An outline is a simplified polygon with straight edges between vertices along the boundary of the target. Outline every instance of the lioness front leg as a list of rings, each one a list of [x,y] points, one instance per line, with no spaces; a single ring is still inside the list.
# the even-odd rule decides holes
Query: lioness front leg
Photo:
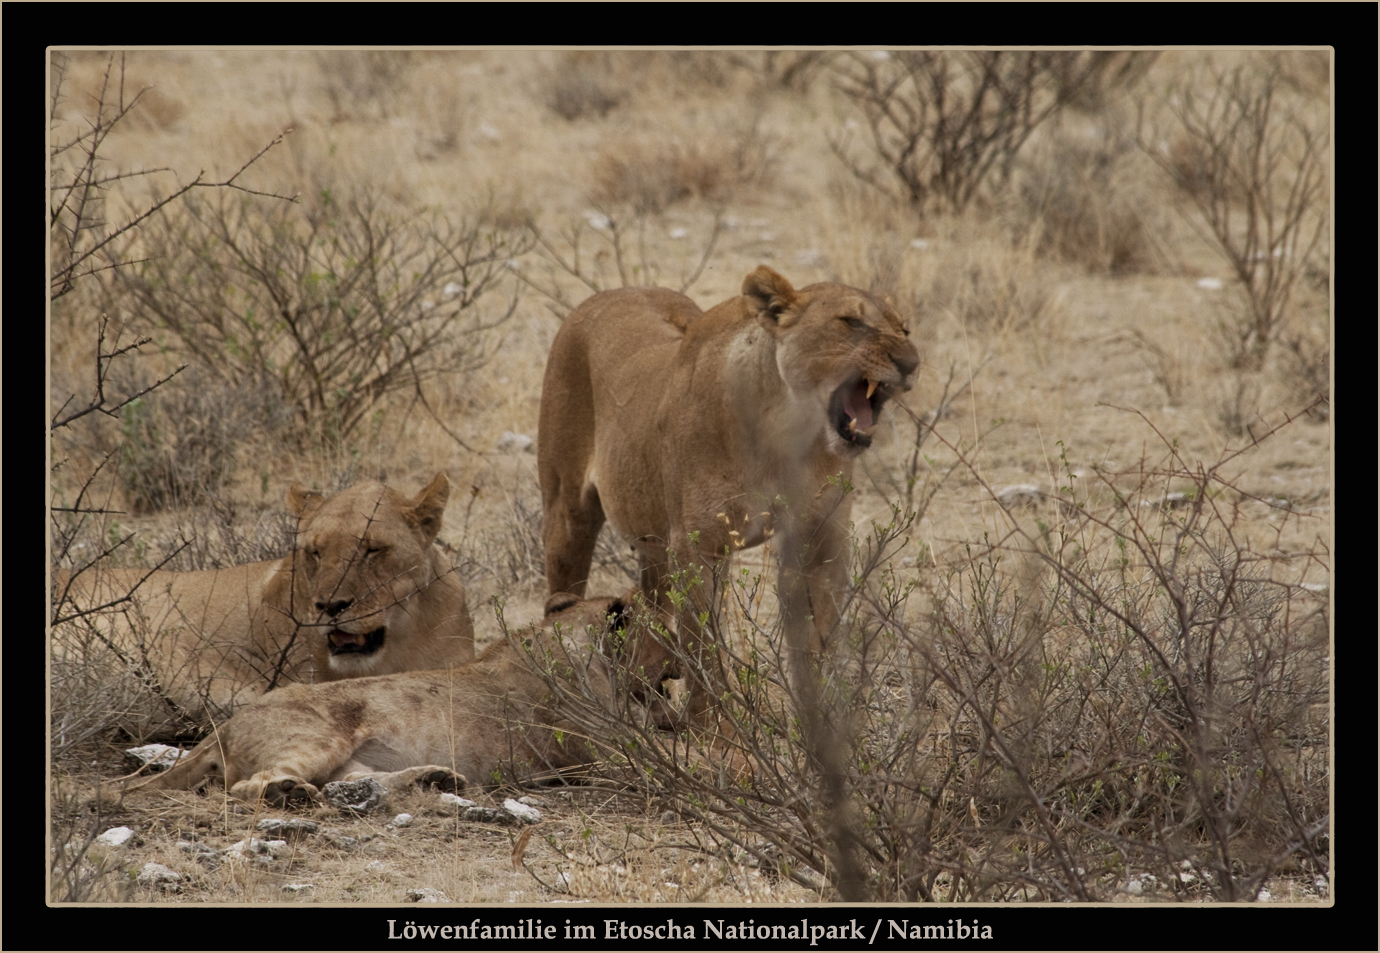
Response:
[[[798,686],[801,678],[806,677],[809,665],[826,651],[840,618],[840,606],[847,587],[848,536],[840,523],[848,517],[846,508],[842,513],[842,519],[805,520],[790,527],[781,539],[779,584],[778,588],[790,677]]]
[[[708,558],[690,552],[673,560],[682,570],[671,574],[671,602],[675,604],[676,632],[676,652],[688,692],[687,714],[692,723],[706,725],[728,685],[724,654],[730,648],[719,640],[719,623],[722,617],[725,572],[729,560]]]

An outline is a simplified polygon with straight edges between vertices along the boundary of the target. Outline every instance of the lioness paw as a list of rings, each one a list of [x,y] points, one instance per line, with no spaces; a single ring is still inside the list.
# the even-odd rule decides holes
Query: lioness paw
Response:
[[[232,788],[231,794],[238,799],[252,803],[261,799],[272,806],[283,807],[294,801],[308,801],[320,803],[323,799],[319,789],[302,778],[294,776],[281,776],[265,782],[252,780],[239,783]]]

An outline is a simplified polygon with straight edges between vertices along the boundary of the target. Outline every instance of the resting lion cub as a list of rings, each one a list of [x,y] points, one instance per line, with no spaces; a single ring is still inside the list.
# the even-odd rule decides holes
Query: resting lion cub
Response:
[[[329,781],[374,777],[389,791],[423,780],[462,790],[467,783],[492,784],[502,772],[510,780],[595,760],[591,748],[548,708],[549,685],[535,667],[551,663],[584,674],[590,692],[607,697],[609,681],[604,637],[625,613],[623,601],[608,598],[582,601],[567,593],[549,598],[544,623],[519,637],[498,642],[469,664],[442,671],[415,672],[317,685],[294,685],[266,694],[240,711],[166,773],[132,785],[127,791],[189,789],[216,775],[224,778],[226,790],[241,801],[321,800],[319,788]]]
[[[885,401],[912,386],[920,358],[901,315],[883,298],[842,284],[818,283],[796,290],[783,276],[761,265],[743,282],[742,293],[704,312],[686,296],[659,288],[628,288],[595,294],[570,313],[554,339],[545,372],[539,419],[538,468],[543,498],[548,591],[584,592],[597,536],[606,517],[640,557],[643,590],[649,600],[665,607],[669,552],[679,566],[713,565],[727,552],[759,545],[775,532],[784,564],[805,593],[813,620],[811,647],[817,651],[837,619],[836,597],[846,583],[850,501],[838,485],[870,442]],[[686,638],[687,615],[682,617],[679,639]]]
[[[451,490],[447,476],[439,473],[427,488],[411,498],[378,483],[361,483],[327,498],[294,484],[287,494],[287,509],[300,519],[295,551],[281,559],[225,569],[184,573],[122,569],[57,574],[56,592],[71,602],[60,607],[59,616],[106,607],[58,626],[53,635],[54,658],[60,660],[115,665],[134,675],[149,690],[116,720],[134,737],[160,737],[221,720],[268,689],[297,681],[318,682],[441,667],[474,659],[472,628],[463,585],[433,543]]]

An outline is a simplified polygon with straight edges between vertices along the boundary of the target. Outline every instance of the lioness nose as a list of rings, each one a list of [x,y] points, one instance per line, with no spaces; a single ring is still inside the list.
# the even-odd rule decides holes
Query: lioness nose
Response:
[[[315,604],[319,610],[333,617],[337,616],[351,605],[352,600],[340,600],[329,602],[318,600]]]
[[[918,352],[914,345],[907,342],[907,346],[904,351],[892,357],[893,362],[903,377],[908,377],[918,368],[919,360]]]

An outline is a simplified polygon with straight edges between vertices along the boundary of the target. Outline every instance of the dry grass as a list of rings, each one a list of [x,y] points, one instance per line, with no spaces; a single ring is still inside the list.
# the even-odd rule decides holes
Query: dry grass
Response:
[[[890,522],[897,501],[918,512],[887,571],[941,600],[960,596],[974,571],[969,549],[1020,527],[1035,540],[1066,516],[1054,501],[1068,484],[1098,513],[1116,508],[1112,486],[1095,474],[1130,474],[1164,444],[1123,407],[1139,410],[1190,464],[1245,447],[1218,474],[1233,490],[1232,541],[1244,553],[1313,553],[1290,567],[1293,586],[1330,584],[1331,435],[1324,405],[1258,445],[1251,439],[1307,405],[1328,383],[1327,261],[1320,259],[1295,287],[1291,317],[1261,368],[1232,371],[1212,344],[1233,274],[1173,208],[1182,188],[1145,172],[1145,160],[1082,128],[1112,129],[1110,114],[1090,111],[1033,135],[1009,181],[958,214],[921,216],[854,180],[829,147],[855,113],[815,61],[745,55],[426,53],[403,59],[262,51],[136,52],[128,55],[131,79],[159,86],[104,143],[109,169],[171,168],[174,172],[114,183],[102,198],[121,215],[202,169],[219,182],[287,126],[295,132],[245,174],[251,188],[289,194],[322,184],[366,187],[412,213],[490,207],[503,229],[531,223],[554,242],[580,222],[585,276],[621,284],[612,248],[590,225],[595,204],[629,210],[628,257],[648,265],[633,278],[679,286],[706,307],[738,292],[743,276],[765,261],[796,284],[835,279],[886,292],[910,317],[923,364],[906,406],[936,434],[896,407],[856,476],[855,523]],[[456,488],[440,536],[466,580],[480,646],[501,635],[488,601],[501,598],[509,621],[535,619],[544,598],[535,456],[502,438],[508,432],[535,437],[543,366],[562,309],[531,289],[539,282],[578,303],[591,285],[530,253],[514,265],[533,280],[491,343],[496,358],[378,398],[351,432],[330,440],[280,434],[281,400],[266,391],[208,387],[198,366],[113,420],[96,413],[54,435],[54,499],[118,512],[65,524],[68,559],[134,532],[116,556],[129,564],[154,566],[187,537],[179,569],[262,558],[274,544],[277,501],[292,480],[330,490],[365,477],[407,484],[446,470]],[[403,902],[407,888],[429,886],[457,901],[793,902],[833,897],[823,860],[797,880],[730,839],[711,839],[642,789],[611,793],[591,787],[541,790],[545,817],[514,871],[512,829],[461,824],[423,792],[381,817],[302,814],[365,840],[353,850],[313,841],[267,863],[203,865],[176,845],[182,839],[222,849],[246,837],[256,817],[216,793],[135,805],[97,819],[53,800],[55,843],[73,844],[56,897],[97,900],[332,901]],[[118,284],[96,275],[54,303],[51,316],[53,407],[91,386],[96,317],[123,305]],[[124,773],[117,742],[98,730],[104,700],[81,688],[83,674],[54,670],[53,697],[81,698],[59,767],[77,781]],[[972,896],[957,851],[974,840],[964,799],[950,803],[949,869],[929,871],[936,899]],[[75,129],[108,57],[73,53],[59,128]],[[959,689],[939,686],[932,711],[952,725],[935,759],[971,744]],[[1018,798],[986,774],[964,789],[988,830]],[[159,342],[117,364],[122,395],[166,374]],[[629,582],[627,549],[610,536],[598,552],[594,590],[621,591]],[[1317,58],[1281,56],[1280,78],[1293,96],[1319,95]],[[1085,635],[1052,623],[1044,632],[1056,666],[1092,651]],[[175,895],[130,880],[149,860],[191,877]],[[1008,513],[986,490],[1033,484],[1048,502]],[[1310,872],[1293,860],[1271,895],[1316,900]],[[1296,762],[1315,792],[1328,729],[1323,723]],[[106,852],[84,841],[113,823],[137,829],[135,845]],[[1142,79],[1150,93],[1167,89],[1180,63],[1166,55]],[[990,570],[1015,593],[1032,584],[1013,557]],[[1268,855],[1268,835],[1241,839],[1248,856]],[[416,815],[412,828],[386,826],[399,809]],[[912,637],[924,632],[919,606],[905,619]],[[1178,140],[1165,144],[1173,163],[1189,162]],[[769,578],[756,611],[774,612]]]

